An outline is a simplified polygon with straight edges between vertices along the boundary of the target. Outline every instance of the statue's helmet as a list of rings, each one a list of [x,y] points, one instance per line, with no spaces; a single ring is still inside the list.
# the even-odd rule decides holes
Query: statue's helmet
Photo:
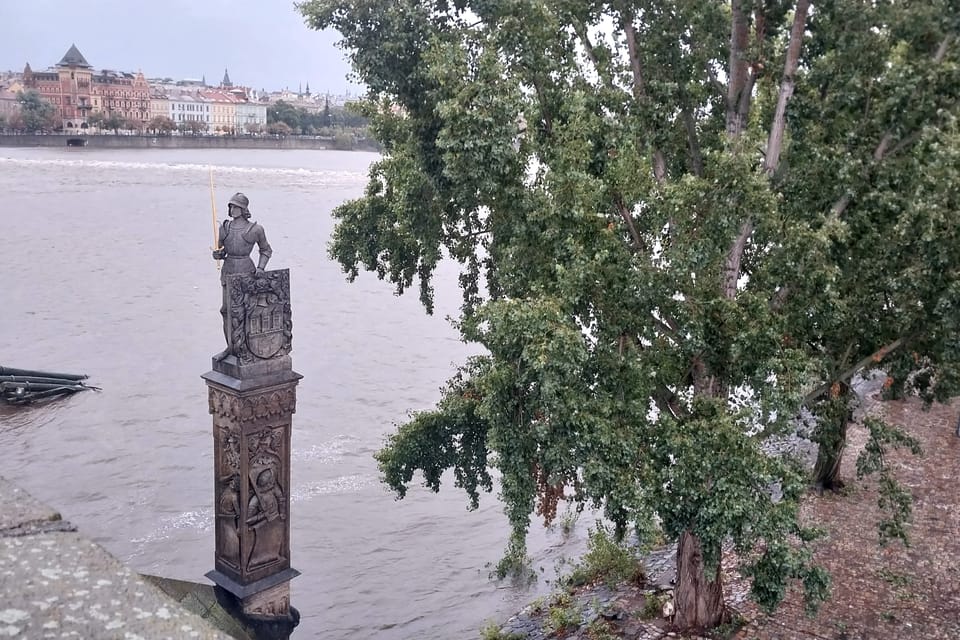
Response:
[[[238,192],[232,196],[227,206],[235,206],[241,209],[242,213],[246,216],[251,215],[248,208],[249,200],[242,192]]]

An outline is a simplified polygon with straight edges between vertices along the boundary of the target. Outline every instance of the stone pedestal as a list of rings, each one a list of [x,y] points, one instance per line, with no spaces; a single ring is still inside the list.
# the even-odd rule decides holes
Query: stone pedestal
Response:
[[[296,405],[296,386],[302,376],[291,369],[292,324],[290,314],[289,277],[286,269],[255,275],[233,275],[227,279],[227,322],[232,329],[228,356],[214,359],[212,370],[203,375],[208,388],[209,410],[213,417],[214,457],[215,569],[205,575],[236,598],[244,615],[264,621],[292,621],[299,618],[290,606],[289,581],[300,573],[290,566],[290,449],[292,418]]]

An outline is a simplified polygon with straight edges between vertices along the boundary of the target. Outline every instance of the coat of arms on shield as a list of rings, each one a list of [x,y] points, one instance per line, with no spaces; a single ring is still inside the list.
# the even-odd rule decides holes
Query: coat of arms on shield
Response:
[[[229,277],[230,295],[229,311],[233,352],[242,363],[268,359],[289,354],[291,350],[292,326],[289,287],[289,269],[265,271],[261,274],[244,274]]]

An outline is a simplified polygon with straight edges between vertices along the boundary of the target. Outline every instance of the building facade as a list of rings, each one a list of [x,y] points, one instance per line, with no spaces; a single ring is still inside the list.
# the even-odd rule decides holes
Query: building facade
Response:
[[[243,133],[251,133],[258,132],[267,125],[267,106],[261,103],[244,101],[236,104],[236,130],[238,134]]]
[[[104,70],[92,76],[93,90],[94,110],[103,113],[108,117],[115,115],[132,122],[145,124],[149,120],[150,106],[150,87],[142,73],[117,72],[108,70]]]
[[[56,108],[56,116],[64,130],[86,129],[89,116],[93,113],[101,113],[108,117],[115,116],[136,123],[147,123],[150,111],[150,88],[142,73],[130,73],[105,70],[96,73],[74,44],[55,66],[47,71],[34,72],[28,63],[25,67],[22,81],[25,88],[35,90]]]
[[[16,93],[7,88],[0,87],[0,122],[0,129],[2,129],[13,120],[13,119],[19,112],[19,105]]]
[[[198,91],[199,98],[205,102],[210,108],[210,132],[231,135],[236,133],[236,114],[237,98],[227,91],[220,89],[208,89]]]
[[[177,126],[192,122],[198,122],[198,130],[207,131],[210,127],[210,105],[203,102],[197,94],[187,91],[171,91],[168,95],[170,112],[169,116]]]
[[[173,81],[169,78],[156,78],[149,82],[140,71],[136,73],[94,69],[75,45],[71,46],[57,64],[44,71],[33,71],[28,62],[18,80],[14,74],[4,80],[6,91],[0,101],[0,114],[20,109],[15,97],[18,91],[34,90],[54,107],[57,126],[68,132],[88,128],[92,114],[100,114],[105,118],[120,118],[123,127],[144,129],[151,120],[160,116],[168,117],[183,130],[234,135],[241,135],[260,131],[267,123],[267,110],[271,101],[265,92],[233,84],[226,70],[218,88],[207,87],[205,79]],[[311,99],[308,84],[306,98],[302,92],[280,94],[299,106],[317,109],[316,99]]]
[[[169,99],[166,92],[161,88],[151,87],[149,103],[149,122],[155,118],[160,117],[170,117],[171,108]]]
[[[86,119],[94,109],[92,73],[92,68],[74,44],[69,49],[53,68],[46,71],[34,72],[28,62],[25,66],[23,74],[23,86],[29,90],[35,90],[56,109],[56,119],[65,130],[86,129]]]

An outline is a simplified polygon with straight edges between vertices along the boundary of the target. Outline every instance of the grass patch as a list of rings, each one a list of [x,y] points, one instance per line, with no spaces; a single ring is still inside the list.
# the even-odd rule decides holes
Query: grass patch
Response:
[[[625,543],[616,541],[605,527],[598,521],[596,529],[591,529],[588,541],[588,550],[575,566],[567,579],[568,585],[577,586],[602,581],[611,587],[622,581],[642,582],[644,578],[642,566],[632,549]]]
[[[897,573],[886,568],[881,568],[876,572],[877,576],[889,584],[896,588],[902,588],[911,584],[912,580],[909,576]]]
[[[545,627],[550,633],[555,634],[579,628],[582,620],[582,612],[579,606],[574,603],[568,594],[560,594],[554,600],[554,604],[549,608],[545,622]]]
[[[745,620],[739,614],[731,611],[730,619],[716,627],[710,631],[710,637],[715,640],[729,640],[734,637],[737,632],[744,626]]]
[[[651,593],[646,595],[643,609],[640,610],[639,617],[644,620],[652,620],[662,616],[663,608],[668,596]]]
[[[524,640],[523,634],[515,633],[504,633],[497,624],[493,622],[489,622],[480,629],[480,636],[481,640]]]
[[[618,640],[619,636],[616,635],[614,626],[602,619],[597,618],[588,625],[586,631],[586,637],[590,640]]]

